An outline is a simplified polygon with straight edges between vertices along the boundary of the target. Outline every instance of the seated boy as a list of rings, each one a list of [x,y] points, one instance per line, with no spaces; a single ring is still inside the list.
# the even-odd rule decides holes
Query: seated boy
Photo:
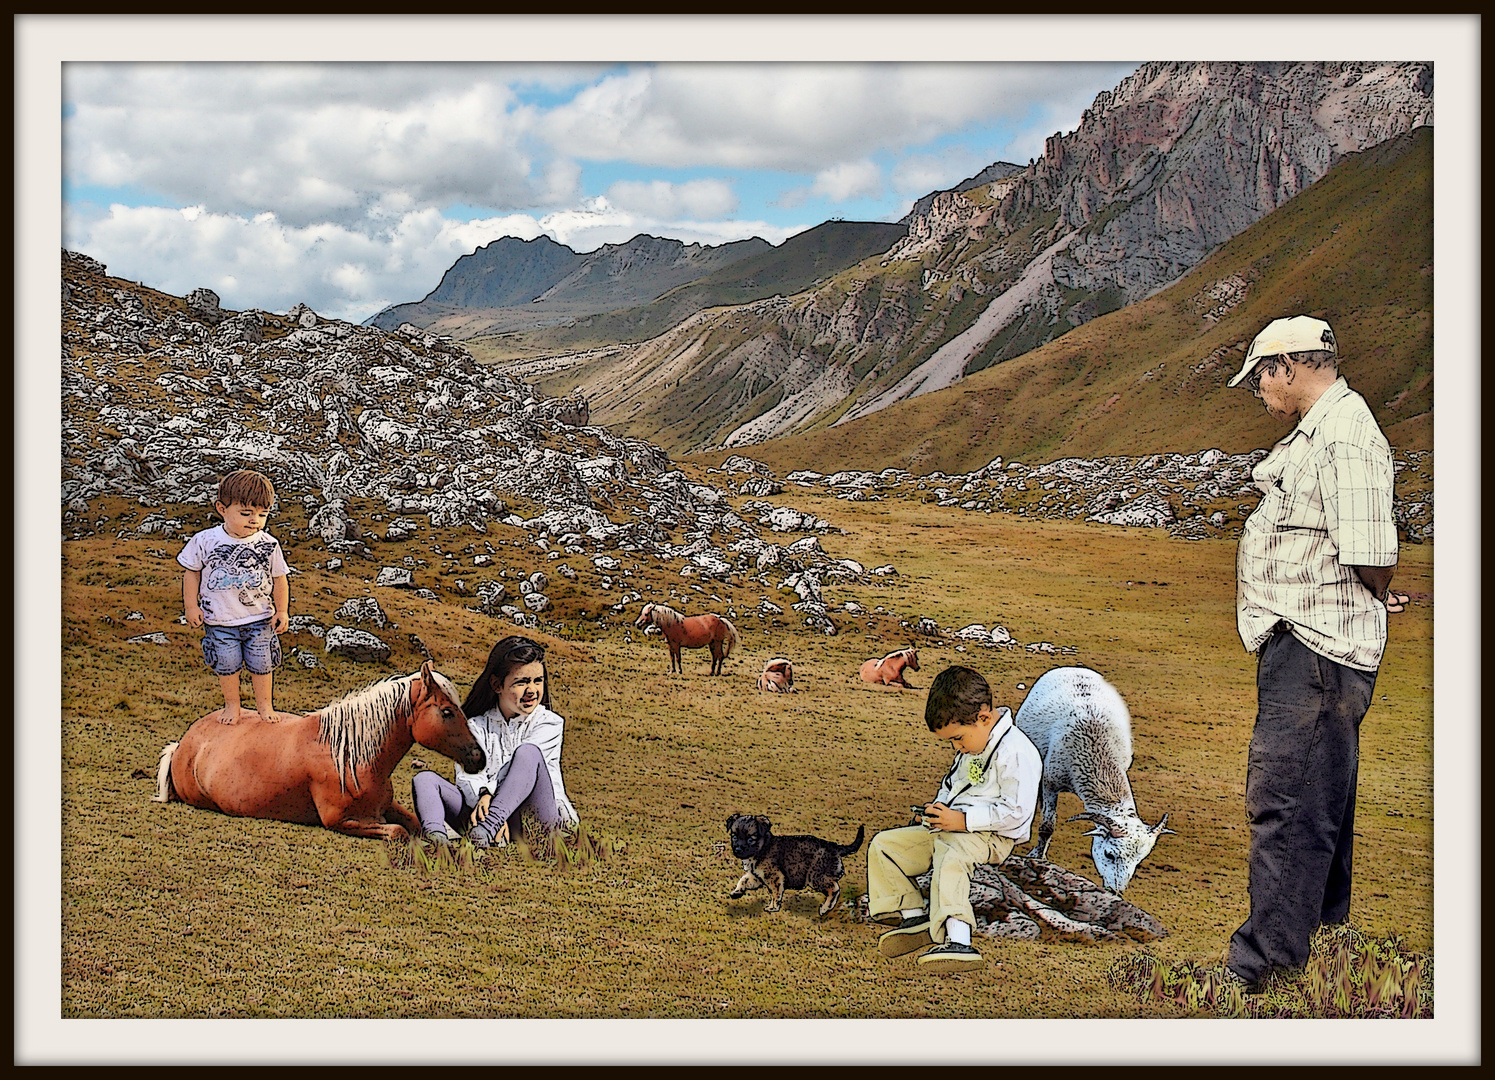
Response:
[[[1043,761],[1036,747],[1014,724],[1012,712],[1004,707],[994,711],[990,686],[978,672],[957,665],[938,674],[929,688],[925,723],[937,738],[951,742],[957,754],[933,802],[924,806],[920,824],[878,832],[868,849],[869,914],[877,922],[900,914],[901,924],[879,936],[880,951],[889,958],[904,955],[935,942],[939,943],[918,959],[920,967],[940,974],[980,968],[982,956],[970,943],[975,917],[969,898],[971,868],[979,863],[1001,864],[1018,842],[1027,841],[1039,794]],[[914,878],[933,868],[928,912]]]

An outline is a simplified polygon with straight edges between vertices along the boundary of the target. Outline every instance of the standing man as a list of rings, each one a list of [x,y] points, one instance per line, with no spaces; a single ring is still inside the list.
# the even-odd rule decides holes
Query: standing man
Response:
[[[1327,322],[1301,315],[1272,321],[1254,340],[1231,388],[1245,382],[1275,419],[1299,422],[1252,471],[1264,497],[1245,525],[1238,552],[1238,631],[1247,650],[1258,654],[1258,712],[1247,759],[1246,806],[1250,828],[1249,917],[1230,940],[1226,967],[1253,990],[1274,970],[1300,968],[1307,960],[1310,935],[1322,923],[1344,922],[1349,910],[1359,726],[1369,706],[1386,641],[1386,614],[1401,610],[1408,597],[1388,591],[1399,552],[1392,511],[1393,471],[1390,447],[1364,400],[1337,373],[1337,343]]]

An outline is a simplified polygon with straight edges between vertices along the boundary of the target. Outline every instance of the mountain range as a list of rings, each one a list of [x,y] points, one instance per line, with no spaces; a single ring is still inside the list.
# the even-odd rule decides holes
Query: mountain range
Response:
[[[1074,132],[1050,136],[1041,159],[992,183],[936,193],[892,247],[796,294],[770,295],[726,309],[703,309],[655,338],[624,349],[547,361],[536,379],[546,391],[579,388],[591,402],[594,418],[680,452],[751,444],[872,414],[897,402],[941,389],[989,366],[1009,360],[1164,288],[1242,230],[1306,190],[1346,156],[1433,122],[1432,69],[1428,63],[1149,63],[1097,98]]]

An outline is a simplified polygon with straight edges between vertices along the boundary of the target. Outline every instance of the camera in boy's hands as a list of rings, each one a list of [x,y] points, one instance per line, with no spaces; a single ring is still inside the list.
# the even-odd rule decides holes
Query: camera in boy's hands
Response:
[[[923,824],[927,812],[925,806],[915,805],[911,805],[910,810],[914,819],[913,824]]]

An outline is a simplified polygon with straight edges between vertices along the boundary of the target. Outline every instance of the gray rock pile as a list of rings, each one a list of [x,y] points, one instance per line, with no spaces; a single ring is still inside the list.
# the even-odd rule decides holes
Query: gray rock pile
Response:
[[[1154,454],[1140,457],[1068,458],[1037,466],[997,458],[971,473],[949,475],[937,472],[917,477],[904,470],[888,469],[879,473],[844,471],[828,476],[811,471],[792,471],[785,480],[799,486],[831,490],[837,497],[858,500],[910,494],[940,506],[980,512],[1001,512],[1042,519],[1077,519],[1104,524],[1164,529],[1171,535],[1188,539],[1236,535],[1261,496],[1251,477],[1251,468],[1266,456],[1266,449],[1231,456],[1211,447],[1194,454]],[[1433,499],[1430,452],[1394,450],[1398,490],[1393,510],[1402,538],[1414,542],[1433,539]],[[1423,485],[1407,484],[1414,476],[1427,480]],[[768,504],[748,503],[745,508]]]

